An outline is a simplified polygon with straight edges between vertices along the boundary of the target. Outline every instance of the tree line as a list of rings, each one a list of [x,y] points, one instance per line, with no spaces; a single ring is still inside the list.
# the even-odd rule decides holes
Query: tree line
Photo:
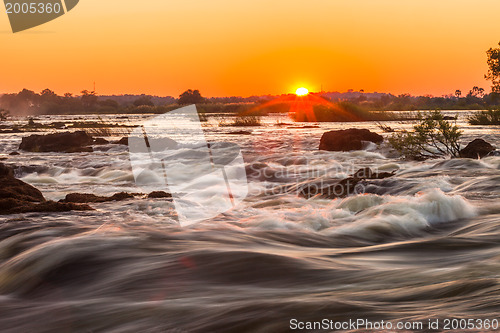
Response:
[[[161,105],[154,103],[153,96],[145,95],[138,96],[130,103],[119,103],[123,99],[119,96],[104,98],[97,96],[95,91],[82,90],[79,96],[68,93],[61,96],[48,88],[38,93],[24,88],[20,93],[5,94],[0,97],[0,117],[4,119],[7,113],[14,115],[55,114],[119,113],[158,113],[167,111],[177,105],[200,104],[210,105],[211,110],[217,110],[214,104],[224,105],[241,103],[254,104],[261,104],[279,96],[224,97],[210,98],[203,97],[199,90],[187,89],[177,99],[171,98]],[[486,52],[487,56],[488,71],[484,78],[491,81],[491,93],[486,93],[484,89],[476,86],[472,87],[467,93],[457,90],[449,95],[440,97],[426,96],[412,96],[408,94],[402,94],[397,96],[390,94],[366,94],[362,91],[353,95],[351,91],[344,94],[336,94],[334,98],[330,93],[317,93],[322,97],[333,102],[348,102],[368,111],[422,110],[445,109],[453,110],[458,109],[487,109],[500,104],[500,48],[491,48]],[[227,108],[221,106],[221,110],[227,110]],[[173,105],[169,108],[165,106]]]

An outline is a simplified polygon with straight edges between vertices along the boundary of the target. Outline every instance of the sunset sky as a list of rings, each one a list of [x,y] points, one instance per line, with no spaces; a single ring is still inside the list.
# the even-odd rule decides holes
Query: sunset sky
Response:
[[[24,88],[39,91],[48,87],[60,94],[67,92],[78,93],[84,89],[92,90],[95,80],[98,94],[147,94],[177,96],[188,88],[199,89],[204,96],[242,96],[289,93],[302,86],[314,91],[343,91],[349,89],[381,92],[442,95],[460,89],[465,92],[475,85],[490,91],[490,84],[482,78],[487,71],[485,51],[500,42],[500,0],[320,0],[297,1],[267,0],[151,0],[137,1],[115,0],[80,0],[79,5],[62,17],[37,28],[15,34],[11,32],[7,16],[4,11],[0,15],[0,42],[2,46],[0,60],[0,92],[16,92]]]

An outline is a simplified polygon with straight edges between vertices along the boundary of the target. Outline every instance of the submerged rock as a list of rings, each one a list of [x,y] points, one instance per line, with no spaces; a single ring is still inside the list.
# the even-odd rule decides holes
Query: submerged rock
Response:
[[[482,139],[475,139],[467,145],[464,149],[460,150],[460,157],[467,158],[477,159],[482,158],[486,156],[496,149],[489,143]]]
[[[93,144],[96,145],[105,145],[110,143],[109,141],[103,138],[94,138],[93,140]]]
[[[363,141],[372,142],[378,144],[383,142],[384,138],[380,135],[376,133],[370,131],[366,129],[349,129],[345,130],[339,130],[331,131],[324,133],[321,139],[319,147],[320,150],[335,151],[342,151],[361,150],[363,147]]]
[[[372,171],[369,167],[358,170],[353,176],[335,182],[326,186],[320,187],[315,184],[309,184],[303,187],[299,190],[299,194],[307,198],[310,198],[319,194],[322,197],[334,199],[347,197],[353,195],[364,193],[363,183],[365,180],[382,179],[392,177],[395,173],[383,172],[379,173]]]
[[[66,195],[65,199],[58,201],[64,203],[99,203],[115,201],[121,201],[134,198],[137,196],[140,197],[144,197],[146,194],[138,193],[133,193],[121,192],[115,194],[111,196],[98,196],[93,194],[83,193],[73,193]],[[171,194],[163,191],[155,191],[147,195],[147,198],[170,198],[173,196]]]
[[[82,130],[77,132],[71,132],[59,133],[44,135],[33,135],[23,138],[19,148],[21,150],[32,152],[63,152],[67,153],[86,152],[91,152],[94,150],[88,145],[92,145],[94,141],[92,137]]]
[[[121,192],[109,197],[102,196],[98,196],[93,194],[79,193],[73,193],[66,195],[65,199],[59,201],[62,203],[98,203],[114,201],[120,201],[132,198],[134,198],[134,195],[129,193]]]
[[[50,201],[46,201],[44,197],[40,191],[34,187],[14,177],[13,170],[4,164],[0,164],[0,215],[33,212],[61,212],[75,210],[92,210],[92,208],[87,205],[66,204]]]
[[[122,137],[120,140],[113,142],[113,144],[128,145],[128,137]]]
[[[226,134],[235,135],[251,135],[252,133],[252,131],[247,131],[241,130],[243,131],[235,131],[229,132]]]

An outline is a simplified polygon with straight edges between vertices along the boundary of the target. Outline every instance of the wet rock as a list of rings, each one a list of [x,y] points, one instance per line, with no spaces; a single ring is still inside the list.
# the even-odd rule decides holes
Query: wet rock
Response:
[[[112,143],[114,144],[128,145],[128,137],[123,137],[119,140]]]
[[[32,186],[18,179],[14,178],[13,170],[6,166],[0,163],[0,199],[11,199],[19,201],[32,202],[44,202],[45,200],[42,194],[39,190]]]
[[[0,130],[0,134],[8,134],[17,133],[21,133],[22,131],[18,129],[9,129],[5,130]]]
[[[98,203],[114,201],[122,201],[127,199],[134,198],[134,195],[129,193],[121,192],[109,197],[102,196],[98,196],[93,194],[79,193],[73,193],[66,195],[65,199],[61,200],[60,199],[60,203]]]
[[[18,152],[12,152],[8,155],[13,156],[17,156],[21,154]]]
[[[226,134],[235,135],[251,135],[252,133],[251,131],[247,131],[241,130],[243,131],[235,131],[229,132]]]
[[[289,126],[286,128],[291,129],[307,129],[320,128],[320,126],[316,125],[308,125],[304,126]]]
[[[301,188],[299,192],[300,195],[308,198],[318,195],[322,197],[333,199],[338,198],[343,198],[352,195],[360,194],[365,192],[365,180],[383,179],[394,176],[394,173],[385,172],[377,173],[367,167],[360,169],[352,176],[321,187],[317,186],[317,184],[309,184]]]
[[[63,122],[53,122],[49,125],[52,127],[56,129],[62,129],[66,128],[66,124]]]
[[[69,132],[44,135],[33,135],[23,138],[19,149],[22,150],[32,152],[64,152],[69,153],[86,152],[90,152],[94,151],[89,147],[93,142],[93,138],[84,131],[72,132],[74,133]]]
[[[371,170],[371,168],[367,167],[366,168],[360,169],[353,175],[353,178],[364,179],[382,179],[390,177],[394,176],[394,172],[384,172],[378,173]]]
[[[171,194],[163,191],[155,191],[148,194],[148,198],[152,199],[157,198],[171,198],[172,196]]]
[[[85,204],[63,203],[51,201],[45,201],[37,204],[20,202],[22,203],[20,205],[18,201],[13,201],[12,203],[11,199],[7,199],[7,205],[13,205],[9,210],[7,207],[1,207],[5,205],[5,201],[0,199],[0,214],[17,214],[21,213],[42,212],[57,212],[80,211],[87,211],[94,210],[93,208]],[[5,212],[3,208],[7,208]]]
[[[489,143],[482,139],[475,139],[467,145],[464,149],[460,150],[460,157],[467,158],[477,159],[482,158],[486,156],[496,149]]]
[[[94,138],[93,140],[93,144],[96,145],[105,145],[110,143],[109,141],[103,138]]]
[[[13,177],[14,173],[12,169],[4,164],[1,164],[0,162],[0,178],[5,177]]]
[[[370,131],[366,129],[349,129],[345,130],[339,130],[331,131],[324,133],[321,139],[319,147],[320,150],[335,151],[342,151],[361,150],[363,147],[363,141],[367,141],[372,142],[378,144],[383,142],[383,137],[376,133]]]
[[[4,164],[0,164],[0,215],[21,213],[34,212],[60,212],[74,210],[92,210],[92,208],[86,205],[73,205],[62,204],[51,201],[46,201],[41,192],[34,187],[18,179],[14,178],[14,173],[12,169]]]

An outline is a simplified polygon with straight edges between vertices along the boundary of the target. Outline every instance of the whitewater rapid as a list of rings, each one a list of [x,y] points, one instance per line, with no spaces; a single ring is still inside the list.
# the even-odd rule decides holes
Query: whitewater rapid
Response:
[[[326,152],[317,150],[322,133],[328,130],[355,127],[381,132],[375,123],[320,123],[317,128],[289,128],[277,125],[279,118],[264,119],[264,126],[251,128],[248,135],[231,135],[235,129],[218,127],[210,122],[204,129],[208,142],[233,142],[241,148],[248,177],[249,195],[240,205],[212,219],[186,227],[179,226],[174,205],[170,200],[139,198],[123,201],[91,204],[96,211],[59,213],[35,213],[0,217],[0,324],[4,332],[169,332],[289,332],[289,319],[316,320],[324,317],[405,320],[425,320],[432,317],[486,318],[499,315],[500,277],[500,157],[491,156],[480,160],[446,158],[421,162],[403,161],[385,144],[379,147],[371,145],[358,152]],[[23,153],[17,157],[7,155],[18,148],[22,134],[1,134],[0,139],[0,157],[8,158],[4,162],[15,167],[16,176],[40,189],[46,198],[57,201],[74,192],[110,195],[118,192],[143,193],[144,189],[136,185],[130,165],[127,145],[102,145],[91,154]],[[366,180],[362,193],[345,198],[327,199],[320,197],[304,198],[289,190],[294,187],[345,178],[364,166],[380,172],[394,172],[393,178]],[[500,142],[500,127],[464,127],[464,144],[479,136],[497,146]],[[135,115],[127,119],[110,116],[111,120],[138,125],[148,117]],[[47,117],[38,121],[72,120],[72,116]],[[411,125],[394,122],[391,127],[407,128]]]

